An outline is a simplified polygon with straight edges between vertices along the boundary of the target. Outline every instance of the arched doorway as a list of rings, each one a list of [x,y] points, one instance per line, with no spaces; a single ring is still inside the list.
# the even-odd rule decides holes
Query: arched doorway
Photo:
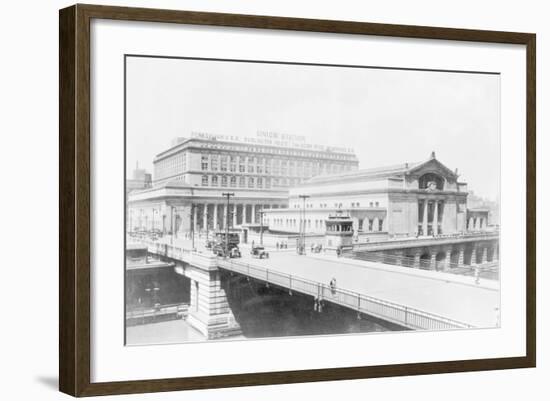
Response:
[[[430,269],[431,260],[431,256],[430,253],[426,252],[426,253],[421,254],[420,259],[420,268],[425,269]]]
[[[441,251],[436,254],[436,264],[435,269],[438,271],[444,270],[445,269],[445,265],[446,253],[442,251]]]

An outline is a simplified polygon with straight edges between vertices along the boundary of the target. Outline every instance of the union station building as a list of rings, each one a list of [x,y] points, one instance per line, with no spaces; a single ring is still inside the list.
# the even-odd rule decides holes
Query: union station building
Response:
[[[300,232],[301,220],[305,221],[305,233],[325,233],[325,222],[330,216],[343,211],[353,220],[353,231],[361,237],[390,237],[431,236],[441,234],[455,234],[470,231],[482,231],[487,228],[489,211],[485,209],[467,210],[467,183],[459,181],[458,171],[449,169],[437,159],[434,152],[428,159],[418,163],[405,163],[392,166],[346,172],[338,174],[314,177],[299,185],[289,189],[288,208],[266,211],[264,222],[272,230],[287,232]]]
[[[190,138],[177,138],[168,149],[157,155],[153,160],[154,169],[152,187],[130,192],[127,197],[127,229],[159,230],[165,233],[180,233],[224,228],[228,220],[231,227],[259,224],[262,211],[288,207],[288,188],[299,186],[313,176],[339,174],[358,170],[358,160],[354,153],[348,149],[307,144],[298,137],[284,137],[275,133],[264,133],[261,138],[252,138],[248,141],[239,141],[235,138],[203,135],[195,135]],[[222,193],[232,193],[229,208]]]
[[[154,172],[152,185],[148,188],[134,190],[127,195],[127,230],[158,230],[166,234],[224,229],[228,221],[230,228],[257,227],[261,224],[272,232],[293,234],[300,233],[303,221],[305,233],[321,235],[326,232],[326,221],[332,214],[345,212],[353,221],[353,230],[356,240],[376,238],[418,237],[486,230],[490,212],[486,209],[467,210],[467,184],[458,180],[460,175],[437,160],[433,152],[427,160],[384,167],[359,170],[357,157],[352,150],[276,140],[243,142],[230,137],[212,137],[197,135],[190,138],[177,138],[168,149],[154,157]],[[233,193],[228,205],[223,193]]]

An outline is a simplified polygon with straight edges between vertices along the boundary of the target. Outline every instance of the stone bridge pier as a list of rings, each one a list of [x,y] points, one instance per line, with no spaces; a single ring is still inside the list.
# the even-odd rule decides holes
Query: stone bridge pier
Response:
[[[211,258],[207,263],[192,263],[187,263],[178,270],[190,279],[190,303],[187,322],[209,339],[213,339],[238,335],[242,334],[240,325],[236,320],[228,302],[228,298],[225,290],[222,286],[221,279],[221,273],[216,264],[215,258]]]

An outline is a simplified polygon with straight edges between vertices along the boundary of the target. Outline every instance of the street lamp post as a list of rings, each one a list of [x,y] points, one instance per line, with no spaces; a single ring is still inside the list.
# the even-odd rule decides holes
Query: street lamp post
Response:
[[[308,195],[299,195],[299,196],[303,201],[302,215],[300,227],[300,240],[298,254],[302,255],[305,254],[305,227],[306,229],[305,220],[306,215],[305,204],[306,200],[311,196]]]
[[[228,254],[228,250],[229,230],[229,215],[230,197],[235,195],[234,193],[230,193],[226,192],[228,193],[222,193],[222,197],[223,196],[227,198],[226,221],[226,225],[225,223],[226,228],[225,247],[224,258],[226,258]]]

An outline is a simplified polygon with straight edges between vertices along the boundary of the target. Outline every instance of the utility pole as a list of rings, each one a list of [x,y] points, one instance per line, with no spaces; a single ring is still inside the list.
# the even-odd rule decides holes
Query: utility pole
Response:
[[[194,250],[195,248],[195,241],[194,243],[195,237],[195,217],[194,213],[196,205],[193,202],[191,205],[190,219],[191,223],[191,230],[192,248],[190,249]]]
[[[226,228],[225,247],[225,249],[224,258],[226,258],[228,254],[228,250],[229,230],[229,215],[230,197],[235,195],[234,193],[230,193],[226,192],[228,193],[222,193],[222,197],[223,196],[227,198],[226,220],[226,225],[225,223]]]
[[[263,205],[262,204],[259,212],[260,222],[260,245],[263,245],[263,215],[267,212],[264,212],[263,207]]]
[[[303,206],[302,210],[303,218],[301,219],[300,230],[300,240],[298,254],[302,255],[305,254],[305,233],[306,223],[305,219],[306,215],[305,204],[306,200],[311,196],[307,195],[299,195],[299,196],[303,201]]]

